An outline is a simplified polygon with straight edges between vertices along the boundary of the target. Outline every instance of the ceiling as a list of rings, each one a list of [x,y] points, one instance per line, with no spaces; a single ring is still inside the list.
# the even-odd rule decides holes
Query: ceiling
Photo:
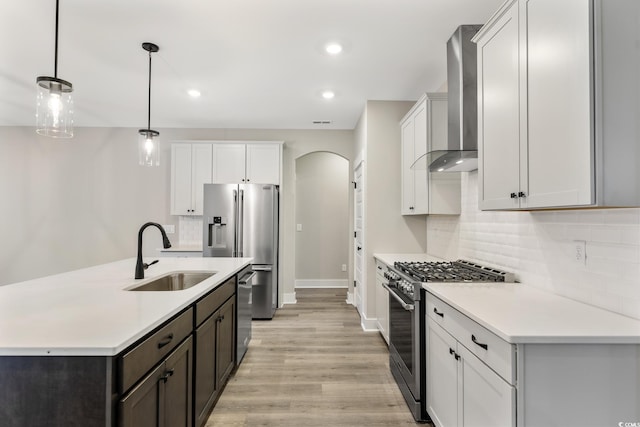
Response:
[[[159,45],[160,51],[153,55],[152,78],[151,127],[302,129],[354,129],[366,100],[416,100],[424,91],[437,91],[446,79],[446,41],[459,24],[484,24],[504,0],[99,0],[60,0],[58,76],[74,84],[75,126],[147,127],[148,54],[141,47],[142,42],[149,41]],[[53,76],[54,66],[55,0],[3,0],[0,22],[0,126],[33,126],[35,121],[36,76]],[[345,48],[340,55],[330,56],[322,49],[328,41],[339,41]],[[203,94],[197,99],[188,97],[186,90],[197,88]],[[335,91],[335,98],[326,101],[320,94],[327,89]],[[313,125],[315,120],[332,122],[324,125]]]

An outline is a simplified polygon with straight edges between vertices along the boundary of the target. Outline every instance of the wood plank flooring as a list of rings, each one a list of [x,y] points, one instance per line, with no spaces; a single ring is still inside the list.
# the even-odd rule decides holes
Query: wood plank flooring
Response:
[[[415,423],[389,371],[387,346],[379,333],[362,331],[358,314],[353,306],[346,304],[346,289],[298,289],[296,293],[297,303],[278,310],[272,321],[253,321],[252,341],[241,365],[229,381],[207,423],[206,427],[263,426],[395,426],[425,426]]]

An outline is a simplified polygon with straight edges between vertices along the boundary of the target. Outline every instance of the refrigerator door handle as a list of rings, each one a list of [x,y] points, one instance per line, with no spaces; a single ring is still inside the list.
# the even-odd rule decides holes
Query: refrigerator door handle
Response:
[[[233,190],[234,208],[234,221],[237,227],[238,221],[238,192],[237,190]],[[237,257],[238,242],[237,235],[237,231],[238,230],[234,231],[233,242],[233,246],[232,257]]]
[[[263,271],[268,272],[273,270],[272,266],[261,266],[253,265],[252,268],[253,271]]]
[[[244,250],[243,246],[244,238],[243,234],[244,222],[244,190],[239,190],[238,212],[239,212],[237,224],[238,236],[238,240],[237,249],[238,247],[237,256],[239,257],[243,257],[243,250]]]

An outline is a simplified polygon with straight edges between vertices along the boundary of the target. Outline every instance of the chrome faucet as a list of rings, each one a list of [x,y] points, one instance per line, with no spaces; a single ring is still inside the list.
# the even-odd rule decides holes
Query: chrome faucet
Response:
[[[142,238],[143,232],[146,228],[150,226],[154,226],[158,228],[162,234],[163,242],[163,246],[166,250],[171,247],[171,244],[164,229],[160,224],[152,222],[146,222],[140,229],[138,235],[138,243],[137,260],[135,272],[135,279],[144,279],[144,272],[149,266],[154,264],[158,262],[158,260],[155,260],[149,264],[143,263],[142,258]]]

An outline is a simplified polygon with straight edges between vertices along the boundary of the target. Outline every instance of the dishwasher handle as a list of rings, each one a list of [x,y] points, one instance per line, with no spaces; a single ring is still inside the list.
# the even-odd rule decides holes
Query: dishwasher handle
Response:
[[[245,285],[254,278],[257,274],[255,271],[251,271],[246,274],[239,280],[239,284],[244,285]]]
[[[382,284],[382,285],[385,289],[389,291],[390,295],[394,297],[402,306],[406,311],[414,311],[414,304],[409,304],[404,301],[398,296],[394,290],[387,285],[383,283]]]

